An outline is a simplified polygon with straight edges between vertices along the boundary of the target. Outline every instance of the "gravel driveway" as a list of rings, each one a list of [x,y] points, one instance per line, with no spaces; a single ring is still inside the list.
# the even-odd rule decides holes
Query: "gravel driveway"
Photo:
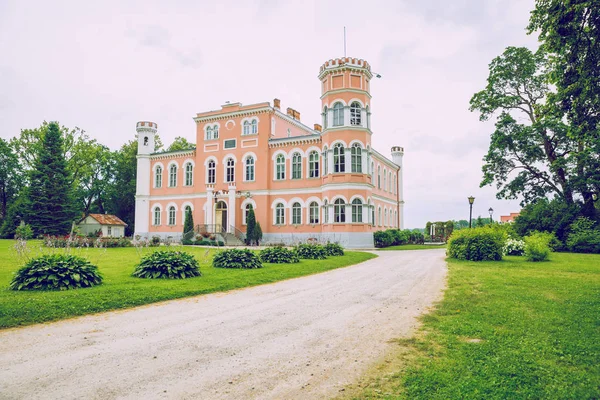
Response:
[[[124,311],[110,312],[53,323],[0,331],[0,399],[313,399],[334,397],[343,386],[353,382],[387,351],[390,339],[409,335],[416,322],[416,317],[441,297],[446,271],[443,250],[435,250],[377,252],[379,257],[355,266],[257,287],[166,302]]]

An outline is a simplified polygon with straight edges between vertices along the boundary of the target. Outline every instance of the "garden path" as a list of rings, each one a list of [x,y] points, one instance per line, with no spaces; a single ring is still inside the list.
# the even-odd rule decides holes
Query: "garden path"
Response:
[[[0,331],[0,398],[19,399],[252,399],[284,399],[329,398],[357,379],[384,356],[392,339],[409,335],[417,323],[417,317],[440,298],[445,282],[446,268],[443,249],[414,251],[381,251],[378,258],[350,267],[262,286],[165,302],[123,311],[110,312],[52,323]]]

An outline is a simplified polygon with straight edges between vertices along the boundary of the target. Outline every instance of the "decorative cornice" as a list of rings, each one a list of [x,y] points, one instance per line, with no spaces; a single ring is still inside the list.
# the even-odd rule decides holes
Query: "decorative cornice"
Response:
[[[254,109],[242,110],[217,114],[207,116],[197,117],[192,118],[196,123],[207,122],[212,122],[220,120],[224,120],[232,118],[240,117],[244,117],[251,116],[264,113],[271,113],[274,109],[271,106]]]
[[[366,91],[361,89],[343,88],[341,89],[330,90],[324,93],[320,98],[321,100],[325,97],[330,95],[334,95],[336,94],[349,92],[366,95],[370,100],[372,97],[369,92]]]
[[[318,135],[308,135],[306,136],[299,136],[287,138],[273,139],[269,139],[269,148],[276,148],[283,147],[305,144],[317,144],[321,143],[322,138]]]
[[[194,157],[196,156],[196,149],[192,149],[188,150],[183,150],[167,152],[154,153],[150,155],[150,159],[153,160],[163,160],[189,156]]]

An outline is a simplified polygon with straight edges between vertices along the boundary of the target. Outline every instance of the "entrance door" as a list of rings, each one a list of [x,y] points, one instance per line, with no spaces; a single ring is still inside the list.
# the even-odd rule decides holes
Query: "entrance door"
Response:
[[[218,201],[216,204],[215,220],[216,228],[217,233],[227,229],[227,204],[223,201]]]

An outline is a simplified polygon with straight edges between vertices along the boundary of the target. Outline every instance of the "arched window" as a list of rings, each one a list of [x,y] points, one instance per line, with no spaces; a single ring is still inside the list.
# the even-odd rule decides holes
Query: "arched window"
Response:
[[[209,140],[218,139],[219,135],[219,129],[218,125],[215,125],[211,127],[209,126],[206,131],[206,139]]]
[[[246,225],[247,225],[248,221],[248,214],[251,209],[253,209],[253,208],[252,204],[248,203],[245,207],[244,209],[243,220],[243,224]]]
[[[275,212],[275,224],[278,225],[284,225],[285,223],[285,210],[283,204],[279,203],[276,205]]]
[[[360,103],[357,102],[353,102],[350,107],[350,124],[354,126],[360,126],[361,124],[361,107]]]
[[[301,217],[302,213],[301,206],[299,202],[295,202],[292,206],[292,224],[298,225],[302,223],[302,219]]]
[[[279,154],[276,159],[276,179],[279,180],[284,180],[285,178],[285,157],[281,154]]]
[[[324,223],[329,223],[329,208],[328,201],[326,200],[324,200],[323,208],[324,210]]]
[[[354,143],[351,148],[351,172],[356,173],[362,173],[362,148],[360,144],[358,143]]]
[[[341,173],[345,172],[345,150],[342,144],[340,143],[336,143],[333,148],[334,166],[334,172],[337,173]]]
[[[250,156],[246,158],[245,163],[245,181],[254,181],[255,179],[255,162],[254,157]]]
[[[378,189],[381,189],[381,166],[378,166],[377,170],[378,172],[377,181],[377,185]]]
[[[313,201],[309,205],[309,223],[312,224],[319,224],[319,208],[318,203]]]
[[[176,211],[174,206],[170,206],[169,209],[168,225],[175,225],[176,221]]]
[[[235,162],[232,158],[228,158],[226,165],[226,181],[227,183],[231,183],[235,182]]]
[[[392,174],[393,173],[389,172],[388,179],[388,192],[392,192]]]
[[[176,187],[177,183],[177,165],[173,164],[169,167],[169,187]]]
[[[317,151],[313,151],[309,153],[309,177],[311,178],[315,178],[319,177],[319,155]]]
[[[382,211],[380,206],[378,209],[378,225],[381,226],[382,226]]]
[[[386,191],[387,191],[386,177],[387,175],[386,169],[384,167],[383,174],[383,190]]]
[[[375,211],[375,207],[369,203],[369,207],[371,208],[371,224],[373,227],[376,226]]]
[[[253,134],[257,134],[258,130],[258,121],[255,119],[253,119],[251,123],[251,133]]]
[[[327,106],[324,107],[323,120],[323,129],[327,129],[328,121],[328,110]]]
[[[161,188],[162,186],[162,168],[160,165],[155,167],[155,188]]]
[[[209,184],[215,184],[216,180],[216,164],[214,160],[210,160],[208,163],[208,167],[207,182]]]
[[[192,186],[193,182],[193,167],[192,163],[188,162],[185,166],[185,186]]]
[[[301,153],[294,153],[292,157],[292,179],[301,179],[302,177],[302,158],[300,154]]]
[[[336,102],[333,106],[333,126],[342,126],[344,123],[344,107],[342,103],[340,102]]]
[[[328,149],[326,145],[323,150],[323,174],[326,175],[328,174]]]
[[[250,121],[244,121],[243,126],[243,135],[249,135],[251,132],[251,125]]]
[[[337,199],[334,203],[334,222],[339,223],[343,223],[346,221],[345,210],[345,203],[343,199]]]
[[[154,208],[154,212],[153,225],[157,226],[160,225],[161,225],[161,211],[160,207],[156,207]]]
[[[352,202],[352,222],[355,223],[362,223],[362,213],[363,205],[361,200],[357,198],[355,198]]]

